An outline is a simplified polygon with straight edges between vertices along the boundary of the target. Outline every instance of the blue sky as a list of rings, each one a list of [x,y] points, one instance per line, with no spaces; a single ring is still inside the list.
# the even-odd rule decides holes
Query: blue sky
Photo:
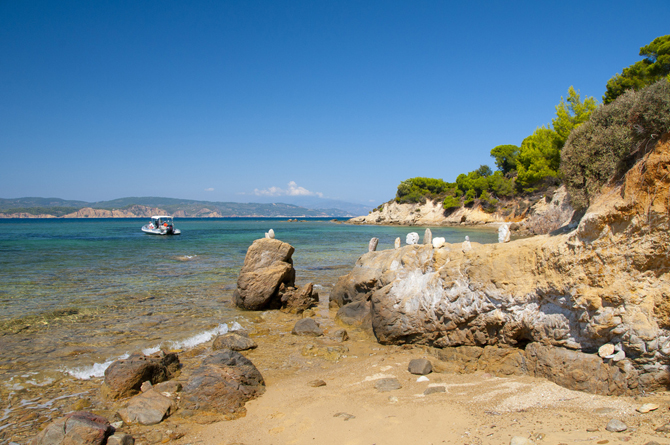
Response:
[[[217,201],[288,201],[287,195],[309,195],[375,205],[393,198],[399,181],[420,175],[450,180],[483,164],[494,166],[488,152],[498,144],[518,144],[538,126],[551,122],[556,106],[571,85],[600,101],[608,78],[638,60],[639,47],[668,32],[669,1],[483,1],[106,1],[91,2],[10,0],[0,3],[0,198],[35,196],[95,201],[130,196],[160,196]]]

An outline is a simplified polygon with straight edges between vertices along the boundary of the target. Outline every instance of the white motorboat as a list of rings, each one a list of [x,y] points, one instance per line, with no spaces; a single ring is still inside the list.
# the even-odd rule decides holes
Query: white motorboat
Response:
[[[141,230],[145,233],[157,235],[180,235],[181,231],[175,228],[172,216],[160,215],[157,216],[152,216],[150,223],[143,226]]]

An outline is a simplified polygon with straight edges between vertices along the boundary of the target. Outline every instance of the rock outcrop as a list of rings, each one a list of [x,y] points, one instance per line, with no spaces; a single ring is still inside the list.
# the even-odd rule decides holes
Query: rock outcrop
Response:
[[[300,313],[318,303],[318,293],[314,292],[312,283],[307,284],[301,288],[295,288],[295,271],[292,260],[294,249],[291,245],[273,238],[263,238],[254,241],[248,250],[237,281],[237,287],[233,294],[234,302],[238,307],[249,310],[283,309],[287,312]]]
[[[479,245],[473,242],[470,250],[448,243],[437,249],[430,245],[414,245],[362,255],[349,275],[340,278],[330,295],[339,306],[369,300],[373,331],[379,342],[386,344],[418,343],[440,347],[468,345],[479,346],[504,344],[522,347],[531,342],[595,354],[603,344],[611,343],[624,353],[610,359],[626,376],[628,387],[653,388],[669,384],[670,340],[670,284],[668,279],[670,240],[670,142],[667,135],[649,154],[631,169],[619,185],[605,191],[591,206],[572,233],[544,235],[503,244]]]
[[[353,218],[348,221],[353,224],[371,224],[421,226],[499,224],[505,222],[514,222],[513,230],[521,234],[545,234],[569,223],[574,212],[568,201],[566,189],[562,186],[551,193],[547,196],[539,195],[529,199],[512,200],[504,206],[505,210],[493,212],[486,212],[479,206],[459,208],[453,211],[445,212],[442,206],[442,202],[434,202],[428,199],[424,204],[399,203],[392,201],[385,203],[379,208],[372,211],[367,215]]]

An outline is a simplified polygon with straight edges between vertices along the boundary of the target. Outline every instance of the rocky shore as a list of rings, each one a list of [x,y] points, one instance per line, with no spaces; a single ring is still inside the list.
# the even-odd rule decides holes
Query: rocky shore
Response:
[[[521,199],[513,200],[501,205],[497,211],[491,212],[484,211],[480,206],[463,207],[450,211],[445,211],[441,202],[428,200],[422,204],[400,204],[394,201],[387,202],[367,215],[353,218],[347,221],[351,224],[366,224],[412,226],[457,226],[466,225],[470,226],[485,225],[499,226],[504,223],[512,223],[512,229],[517,235],[526,236],[545,234],[564,226],[570,222],[574,214],[574,210],[568,202],[566,188],[562,186],[546,195],[542,194]]]

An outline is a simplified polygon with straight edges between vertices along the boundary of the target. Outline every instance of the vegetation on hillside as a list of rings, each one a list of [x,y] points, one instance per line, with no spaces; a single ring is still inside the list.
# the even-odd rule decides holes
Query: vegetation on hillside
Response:
[[[561,158],[561,173],[570,195],[571,202],[575,208],[587,208],[590,202],[590,198],[598,193],[607,182],[620,178],[640,156],[644,155],[662,134],[670,131],[670,81],[663,79],[639,91],[630,90],[618,97],[615,101],[596,110],[589,121],[572,132],[563,151]]]
[[[633,90],[638,91],[647,86],[655,83],[665,77],[670,75],[670,35],[665,35],[655,39],[649,44],[640,48],[639,55],[645,57],[644,59],[635,63],[624,69],[621,74],[618,73],[609,80],[607,84],[607,89],[603,98],[604,104],[609,104],[629,90]]]
[[[453,184],[440,179],[420,177],[404,180],[398,187],[395,200],[399,203],[423,203],[428,199],[441,202],[447,211],[464,206],[480,205],[485,211],[494,211],[499,201],[543,191],[549,187],[565,183],[570,193],[572,205],[578,208],[586,207],[591,196],[601,189],[606,182],[621,176],[639,156],[645,152],[651,142],[670,129],[670,35],[655,38],[649,45],[641,48],[640,55],[647,58],[624,69],[622,74],[617,74],[607,83],[607,91],[603,99],[606,105],[600,106],[592,96],[583,98],[571,85],[566,98],[562,98],[556,108],[556,115],[550,124],[538,128],[521,142],[520,146],[507,144],[494,147],[489,154],[494,158],[497,169],[494,173],[487,165],[482,165],[476,170],[459,175]]]

